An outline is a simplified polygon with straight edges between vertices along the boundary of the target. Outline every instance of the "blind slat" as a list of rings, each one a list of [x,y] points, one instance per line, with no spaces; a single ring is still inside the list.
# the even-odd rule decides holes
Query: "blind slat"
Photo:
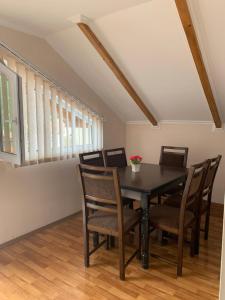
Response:
[[[76,138],[76,112],[75,114],[76,109],[75,102],[73,101],[71,101],[71,105],[72,121],[72,152],[73,156],[77,151],[76,150],[77,139]]]
[[[59,96],[59,123],[60,139],[60,157],[63,158],[64,156],[64,126],[63,109],[63,104],[61,94]]]
[[[52,125],[51,116],[50,97],[51,97],[50,92],[50,87],[48,83],[46,82],[44,82],[44,144],[45,154],[45,158],[51,158],[52,156],[52,149],[51,145],[52,137]]]
[[[38,158],[39,160],[43,160],[45,157],[45,140],[44,117],[44,84],[43,80],[39,77],[36,77],[35,81],[36,97],[37,117],[37,134],[38,154]]]
[[[27,91],[27,111],[28,119],[27,117],[28,122],[28,126],[29,146],[29,152],[30,160],[32,161],[37,160],[37,126],[36,111],[36,107],[35,86],[35,81],[34,74],[28,70],[26,70],[27,83],[28,82],[30,83],[26,85]]]
[[[52,88],[51,91],[51,97],[52,115],[52,155],[53,157],[57,157],[59,155],[58,146],[58,131],[59,131],[57,111],[57,90],[54,88]]]

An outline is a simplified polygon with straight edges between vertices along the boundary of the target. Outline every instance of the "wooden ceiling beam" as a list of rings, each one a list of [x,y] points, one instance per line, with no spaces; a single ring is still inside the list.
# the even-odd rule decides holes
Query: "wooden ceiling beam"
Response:
[[[216,103],[212,90],[208,75],[204,63],[202,55],[195,30],[193,24],[191,16],[188,5],[186,0],[175,0],[176,6],[183,26],[189,45],[200,79],[212,116],[214,121],[217,128],[221,128],[222,124]]]
[[[157,121],[153,115],[149,110],[142,100],[138,95],[135,90],[130,83],[118,66],[111,56],[102,44],[88,25],[84,23],[80,22],[81,23],[77,23],[77,24],[80,29],[90,42],[97,51],[102,58],[114,74],[126,90],[131,97],[142,111],[149,121],[155,126],[157,125]]]

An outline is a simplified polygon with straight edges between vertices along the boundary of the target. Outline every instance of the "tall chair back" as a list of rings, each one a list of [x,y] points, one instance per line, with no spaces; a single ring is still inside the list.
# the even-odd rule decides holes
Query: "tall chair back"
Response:
[[[222,157],[223,156],[219,155],[217,157],[210,159],[209,160],[209,165],[207,171],[206,177],[205,180],[204,187],[202,195],[203,198],[208,195],[212,193],[214,183],[217,171]]]
[[[166,146],[162,146],[161,148],[161,152],[159,164],[171,167],[185,168],[187,164],[188,152],[188,148],[186,147],[180,147]]]
[[[100,166],[104,167],[104,162],[103,155],[102,151],[94,151],[90,152],[84,153],[79,154],[80,162],[82,164],[84,164],[96,166]]]
[[[207,170],[209,164],[208,160],[201,163],[191,166],[189,170],[187,179],[186,183],[181,202],[179,226],[180,229],[183,230],[185,214],[186,213],[184,212],[190,208],[195,214],[196,215],[198,208],[204,183]]]
[[[205,177],[205,181],[203,187],[200,204],[199,205],[199,218],[201,221],[201,215],[206,214],[205,219],[204,232],[204,236],[205,240],[208,240],[209,230],[210,217],[211,209],[212,195],[213,187],[216,175],[222,156],[218,155],[217,157],[208,160],[209,162],[207,172]]]
[[[118,168],[126,167],[127,165],[127,161],[126,157],[125,148],[114,148],[116,149],[111,149],[105,150],[103,151],[104,155],[104,158],[106,167],[120,167]]]
[[[110,168],[98,167],[82,164],[80,164],[79,167],[81,177],[83,193],[83,210],[84,214],[83,217],[87,226],[90,215],[90,212],[95,211],[95,213],[98,211],[117,215],[118,223],[118,232],[123,232],[123,208],[120,189],[119,178],[117,168]]]

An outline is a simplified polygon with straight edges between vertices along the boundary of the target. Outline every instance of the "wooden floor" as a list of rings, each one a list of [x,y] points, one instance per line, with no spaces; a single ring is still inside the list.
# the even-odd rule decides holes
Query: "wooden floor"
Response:
[[[196,299],[218,299],[219,277],[222,225],[222,217],[216,214],[211,218],[210,237],[208,243],[201,239],[201,251],[199,257],[190,258],[188,246],[185,247],[184,274],[182,278],[176,279],[176,267],[156,259],[151,258],[151,267],[148,271],[141,268],[138,261],[134,260],[128,267],[126,274],[127,278],[125,282],[118,281],[117,249],[111,250],[100,249],[91,259],[91,267],[87,270],[83,267],[82,238],[82,224],[81,215],[79,214],[49,228],[36,233],[0,250],[0,300],[20,300],[53,299],[57,300],[108,299],[135,299],[139,300],[150,299],[185,299],[189,300]],[[169,258],[175,258],[176,243],[171,242],[166,246],[152,245],[152,251],[159,252]]]

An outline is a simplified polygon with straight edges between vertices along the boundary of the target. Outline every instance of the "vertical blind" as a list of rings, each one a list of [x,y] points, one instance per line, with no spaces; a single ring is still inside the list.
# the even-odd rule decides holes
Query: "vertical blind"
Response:
[[[103,121],[101,117],[79,101],[65,92],[50,81],[24,63],[7,52],[0,49],[0,58],[5,64],[22,78],[22,92],[23,122],[25,162],[40,162],[61,159],[66,159],[75,157],[77,153],[99,150],[103,148]]]

